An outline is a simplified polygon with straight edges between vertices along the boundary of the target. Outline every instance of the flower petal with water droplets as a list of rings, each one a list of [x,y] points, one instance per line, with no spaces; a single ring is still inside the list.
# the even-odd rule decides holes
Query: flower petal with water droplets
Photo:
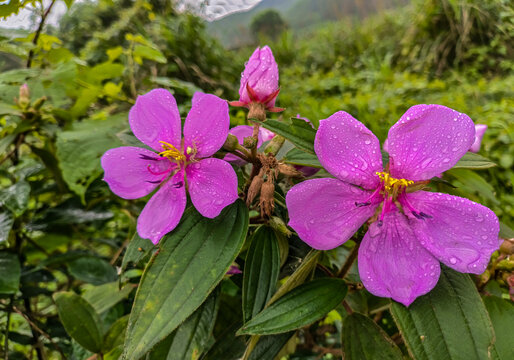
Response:
[[[425,294],[434,288],[440,275],[440,266],[438,261],[424,248],[420,244],[409,225],[405,216],[396,209],[385,214],[382,226],[375,222],[371,224],[361,243],[358,254],[358,267],[361,280],[368,291],[376,296],[389,297],[407,306],[411,304],[418,296]]]
[[[417,105],[410,108],[389,131],[388,140],[388,151],[390,158],[390,172],[393,177],[416,181],[427,180],[453,167],[468,150],[474,141],[475,130],[473,122],[467,115],[440,105]]]
[[[184,147],[196,148],[197,152],[196,158],[202,158],[211,156],[222,147],[228,135],[230,122],[228,104],[227,102],[214,95],[197,92],[193,95],[192,103],[192,107],[186,118],[184,126]]]
[[[137,96],[135,105],[130,109],[129,116],[129,123],[132,131],[138,139],[158,152],[162,151],[161,140],[169,143],[180,149],[181,141],[181,119],[175,99],[171,93],[165,89],[154,89],[144,95]]]
[[[136,199],[145,196],[155,189],[171,170],[174,165],[169,160],[161,158],[155,153],[144,148],[132,147],[120,147],[111,149],[104,153],[101,159],[101,164],[104,171],[104,179],[108,184],[112,192],[125,199]]]
[[[161,238],[177,226],[182,216],[186,206],[187,199],[185,190],[184,175],[183,171],[180,171],[161,186],[159,190],[154,194],[143,209],[138,219],[137,226],[137,230],[140,237],[146,239],[150,239],[155,245],[159,242]]]
[[[285,196],[290,219],[289,224],[298,234],[301,239],[315,249],[324,250],[332,249],[344,243],[363,225],[366,220],[372,216],[378,205],[376,202],[366,206],[356,206],[356,203],[363,203],[367,201],[372,192],[363,190],[336,179],[324,178],[304,181],[292,187]]]
[[[491,254],[499,248],[499,221],[497,217],[491,210],[484,206],[467,199],[446,194],[421,191],[407,194],[407,199],[415,209],[429,216],[422,219],[410,218],[410,223],[417,237],[423,246],[444,264],[460,272],[480,274],[484,272],[489,262]]]
[[[379,179],[375,172],[382,171],[382,159],[379,142],[375,135],[360,122],[344,111],[339,111],[328,118],[321,121],[315,137],[315,151],[323,167],[333,175],[342,181],[361,186],[367,189],[376,189],[379,183]]]
[[[196,209],[204,216],[210,218],[216,217],[227,206],[233,203],[238,197],[238,187],[237,176],[230,164],[223,160],[214,158],[204,159],[198,162],[188,165],[186,169],[187,179],[191,200]]]

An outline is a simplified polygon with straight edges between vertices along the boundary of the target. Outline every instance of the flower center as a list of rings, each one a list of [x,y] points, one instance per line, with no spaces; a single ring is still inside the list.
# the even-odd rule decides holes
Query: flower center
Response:
[[[164,141],[158,141],[160,142],[163,149],[163,151],[159,153],[160,156],[167,157],[168,159],[176,161],[181,162],[186,160],[186,156],[176,148],[176,147],[169,143]]]
[[[403,179],[399,179],[391,177],[389,173],[385,172],[376,172],[384,186],[384,190],[390,195],[395,195],[408,186],[414,184],[414,181],[410,180]]]

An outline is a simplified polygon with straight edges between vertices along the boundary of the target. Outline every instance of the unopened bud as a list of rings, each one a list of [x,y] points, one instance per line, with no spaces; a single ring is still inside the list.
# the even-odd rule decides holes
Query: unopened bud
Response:
[[[256,140],[253,136],[248,136],[250,137],[245,137],[243,142],[243,146],[248,149],[252,149],[257,145],[257,141]]]
[[[260,197],[260,201],[259,203],[261,211],[261,216],[265,215],[269,217],[273,213],[274,207],[274,191],[275,187],[273,182],[268,181],[262,184]]]
[[[18,106],[19,104],[20,108],[26,108],[30,103],[30,93],[29,88],[27,84],[23,84],[20,88],[19,91]]]
[[[224,144],[223,145],[223,149],[230,152],[235,150],[239,144],[238,140],[236,136],[229,133],[227,138]]]
[[[272,216],[269,222],[270,226],[279,233],[284,235],[288,238],[292,233],[287,227],[284,221],[280,218],[276,216]]]
[[[47,98],[48,97],[44,96],[35,101],[33,105],[34,109],[39,110],[47,99]]]
[[[262,168],[258,175],[253,178],[247,193],[247,198],[246,202],[248,206],[250,205],[259,193],[264,181]]]
[[[286,176],[291,177],[301,177],[304,175],[303,174],[292,166],[286,164],[280,163],[278,166],[279,172]]]

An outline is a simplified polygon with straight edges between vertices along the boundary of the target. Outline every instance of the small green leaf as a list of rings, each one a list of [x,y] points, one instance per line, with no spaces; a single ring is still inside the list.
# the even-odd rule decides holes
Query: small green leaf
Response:
[[[127,249],[122,262],[122,269],[126,269],[129,264],[132,263],[136,265],[155,248],[155,247],[150,240],[141,238],[136,232],[133,236],[127,247]]]
[[[347,292],[347,287],[344,281],[340,279],[330,278],[321,278],[301,285],[296,288],[282,297],[253,318],[248,322],[239,330],[238,334],[267,335],[281,333],[297,329],[310,324],[322,317],[341,303]]]
[[[457,360],[488,359],[494,342],[494,332],[487,312],[474,283],[467,274],[462,274],[448,268],[444,267],[437,285],[431,292],[417,299],[408,308],[398,303],[393,302],[391,312],[405,341],[410,354],[416,359],[438,360],[442,359]]]
[[[115,281],[117,278],[116,270],[106,261],[96,256],[84,256],[71,261],[67,264],[70,272],[73,276],[79,280],[97,285]]]
[[[368,317],[358,313],[354,313],[343,319],[342,339],[344,358],[349,359],[373,360],[377,359],[390,360],[402,360],[402,354],[400,350],[381,328],[373,321]]]
[[[314,167],[317,168],[322,168],[322,167],[317,156],[295,148],[291,149],[285,156],[283,160],[287,163],[294,165]]]
[[[316,133],[316,130],[312,128],[311,124],[301,119],[295,118],[291,118],[289,123],[275,120],[268,120],[264,122],[260,122],[261,126],[277,134],[282,136],[293,143],[300,149],[315,155],[314,146],[314,141]]]
[[[166,58],[158,48],[150,47],[145,45],[137,44],[134,48],[134,56],[138,56],[142,58],[154,61],[158,63],[166,63],[167,59]]]
[[[90,303],[98,314],[101,314],[109,309],[127,297],[133,289],[133,285],[126,285],[120,290],[118,282],[112,282],[92,287],[85,292],[82,296],[86,300]]]
[[[514,238],[514,230],[511,228],[506,224],[500,221],[500,230],[499,237],[505,239],[510,239]],[[0,237],[0,243],[1,241],[1,235]]]
[[[486,169],[496,166],[498,165],[487,158],[471,152],[467,152],[457,163],[453,168],[454,169],[462,168],[465,169]]]
[[[494,296],[485,296],[483,300],[489,314],[494,330],[496,338],[495,347],[500,359],[505,360],[514,359],[514,348],[512,340],[512,336],[514,333],[514,305],[510,302]]]
[[[0,212],[0,245],[7,242],[9,237],[9,234],[12,228],[14,221],[14,219],[12,215],[9,211],[2,211],[4,212]]]
[[[20,263],[17,255],[12,253],[4,252],[0,252],[0,294],[15,294],[18,290],[20,281],[21,271]]]
[[[253,234],[250,247],[247,253],[244,270],[242,299],[244,318],[246,322],[262,310],[275,291],[279,273],[280,265],[280,254],[277,239],[273,229],[267,226],[261,226]]]
[[[102,346],[102,322],[98,315],[90,304],[86,300],[72,292],[58,292],[53,297],[56,303],[59,316],[64,327],[67,333],[84,348],[95,353],[100,353]]]
[[[256,345],[250,354],[248,360],[274,359],[275,357],[285,345],[294,334],[294,331],[290,332],[275,335],[261,336],[258,341]]]
[[[112,350],[118,347],[123,345],[127,326],[128,326],[129,314],[116,320],[111,326],[107,332],[104,337],[103,344],[103,352],[107,352]]]
[[[0,190],[0,197],[1,201],[0,205],[4,206],[12,212],[14,213],[15,217],[18,217],[24,213],[27,208],[29,199],[30,191],[30,185],[25,181],[20,181],[7,188]]]
[[[179,226],[161,240],[159,250],[151,259],[142,277],[136,296],[131,314],[125,345],[125,357],[138,359],[174,330],[201,305],[209,294],[222,279],[243,246],[248,224],[248,208],[238,199],[234,204],[227,206],[216,219],[203,218],[193,207],[186,211]]]

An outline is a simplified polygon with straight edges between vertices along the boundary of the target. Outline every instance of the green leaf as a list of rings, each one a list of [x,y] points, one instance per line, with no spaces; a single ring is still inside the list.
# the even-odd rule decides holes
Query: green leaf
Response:
[[[158,63],[166,63],[167,61],[166,57],[165,57],[159,49],[143,45],[137,44],[134,48],[134,56],[139,56],[139,57],[154,61]]]
[[[160,249],[152,258],[144,272],[137,293],[131,315],[125,343],[125,357],[138,358],[142,356],[180,325],[194,310],[198,308],[223,277],[243,246],[248,224],[248,208],[238,199],[234,204],[227,206],[216,219],[203,218],[193,207],[186,211],[179,226],[161,240]]]
[[[285,163],[302,166],[306,166],[318,168],[322,168],[322,167],[317,156],[295,148],[294,148],[287,153],[284,158]]]
[[[20,116],[22,115],[21,110],[10,104],[2,103],[0,103],[0,115],[11,115]],[[1,51],[1,47],[0,49]]]
[[[33,69],[18,69],[7,71],[0,73],[0,83],[11,84],[9,83],[23,84],[29,79],[40,75],[41,71],[40,69],[36,69],[32,68]]]
[[[514,333],[514,305],[510,302],[494,296],[485,296],[483,300],[489,314],[494,330],[496,337],[495,347],[500,359],[505,360],[514,359],[514,347],[512,341],[512,336]]]
[[[253,234],[250,247],[247,253],[244,270],[242,299],[244,319],[246,322],[262,310],[275,291],[280,268],[280,254],[277,239],[273,229],[267,226],[261,226]]]
[[[461,274],[444,266],[438,284],[431,292],[417,299],[408,308],[398,303],[392,303],[391,311],[411,355],[416,359],[460,359],[487,359],[494,342],[494,332],[488,315],[484,305],[473,282],[467,274]]]
[[[116,270],[106,261],[96,256],[84,256],[71,261],[67,264],[69,271],[73,276],[79,280],[97,285],[115,281],[117,278]]]
[[[480,195],[487,199],[492,201],[496,205],[500,205],[499,201],[496,199],[493,186],[489,183],[477,173],[471,170],[463,169],[450,169],[447,173],[455,178],[465,187],[470,191],[475,192]]]
[[[7,188],[0,190],[0,205],[4,206],[12,212],[14,213],[15,217],[19,217],[24,213],[27,208],[29,199],[30,191],[30,185],[24,181],[20,181],[15,184]]]
[[[353,313],[345,318],[343,322],[342,335],[342,339],[344,358],[349,359],[373,360],[377,359],[390,360],[402,360],[402,354],[400,350],[381,328],[373,321],[368,317],[358,313]]]
[[[204,304],[199,308],[174,332],[170,335],[162,342],[156,346],[147,359],[148,360],[159,360],[163,359],[170,360],[175,360],[198,359],[205,349],[209,339],[212,335],[212,333],[218,308],[217,295],[211,294]]]
[[[151,250],[155,248],[150,240],[141,238],[136,232],[127,247],[127,249],[122,262],[122,269],[126,269],[129,264],[132,263],[138,265],[141,260],[147,255],[149,254]]]
[[[128,296],[133,289],[133,285],[127,285],[120,289],[118,282],[112,282],[90,288],[82,295],[93,307],[98,314],[101,314],[106,311],[119,302],[128,297]]]
[[[341,303],[347,292],[347,287],[344,281],[340,279],[330,278],[321,278],[301,285],[296,288],[282,297],[253,318],[248,322],[239,330],[238,334],[267,335],[281,333],[297,329],[310,324],[322,317]]]
[[[58,133],[56,142],[57,150],[56,155],[59,161],[59,165],[62,171],[63,178],[71,190],[81,197],[84,203],[85,193],[88,187],[102,172],[100,164],[100,159],[104,152],[114,147],[122,145],[115,134],[127,126],[127,119],[126,114],[119,114],[105,121],[95,120],[87,120],[80,123],[76,124],[72,130],[60,132]]]
[[[255,347],[249,355],[248,360],[274,359],[275,357],[285,345],[293,335],[294,331],[280,334],[265,336],[260,337]]]
[[[104,337],[103,344],[103,352],[107,352],[112,350],[118,347],[123,345],[127,326],[128,325],[129,315],[126,315],[116,320],[111,326],[107,332]]]
[[[471,169],[485,169],[497,166],[497,164],[487,158],[477,154],[471,152],[467,152],[458,162],[453,168],[454,169],[458,168]]]
[[[291,118],[289,123],[275,120],[268,120],[264,122],[260,122],[261,126],[277,134],[282,136],[293,143],[300,149],[315,155],[314,148],[314,141],[316,133],[316,130],[312,128],[311,124],[301,119],[295,118]]]
[[[18,290],[20,281],[21,271],[20,263],[17,255],[13,253],[4,252],[0,252],[0,274],[2,274],[0,277],[0,294],[15,294]]]
[[[101,329],[102,323],[98,315],[90,304],[86,300],[72,292],[58,292],[53,297],[57,307],[58,313],[62,323],[67,333],[84,348],[92,352],[97,353],[101,351],[102,345],[102,333]]]
[[[3,211],[5,212],[0,212],[0,245],[7,242],[9,237],[9,234],[13,225],[14,221],[14,219],[12,215],[9,211]]]
[[[505,239],[509,239],[514,238],[514,230],[511,228],[506,224],[500,221],[500,230],[499,237]],[[0,243],[1,241],[1,236],[0,238]]]

